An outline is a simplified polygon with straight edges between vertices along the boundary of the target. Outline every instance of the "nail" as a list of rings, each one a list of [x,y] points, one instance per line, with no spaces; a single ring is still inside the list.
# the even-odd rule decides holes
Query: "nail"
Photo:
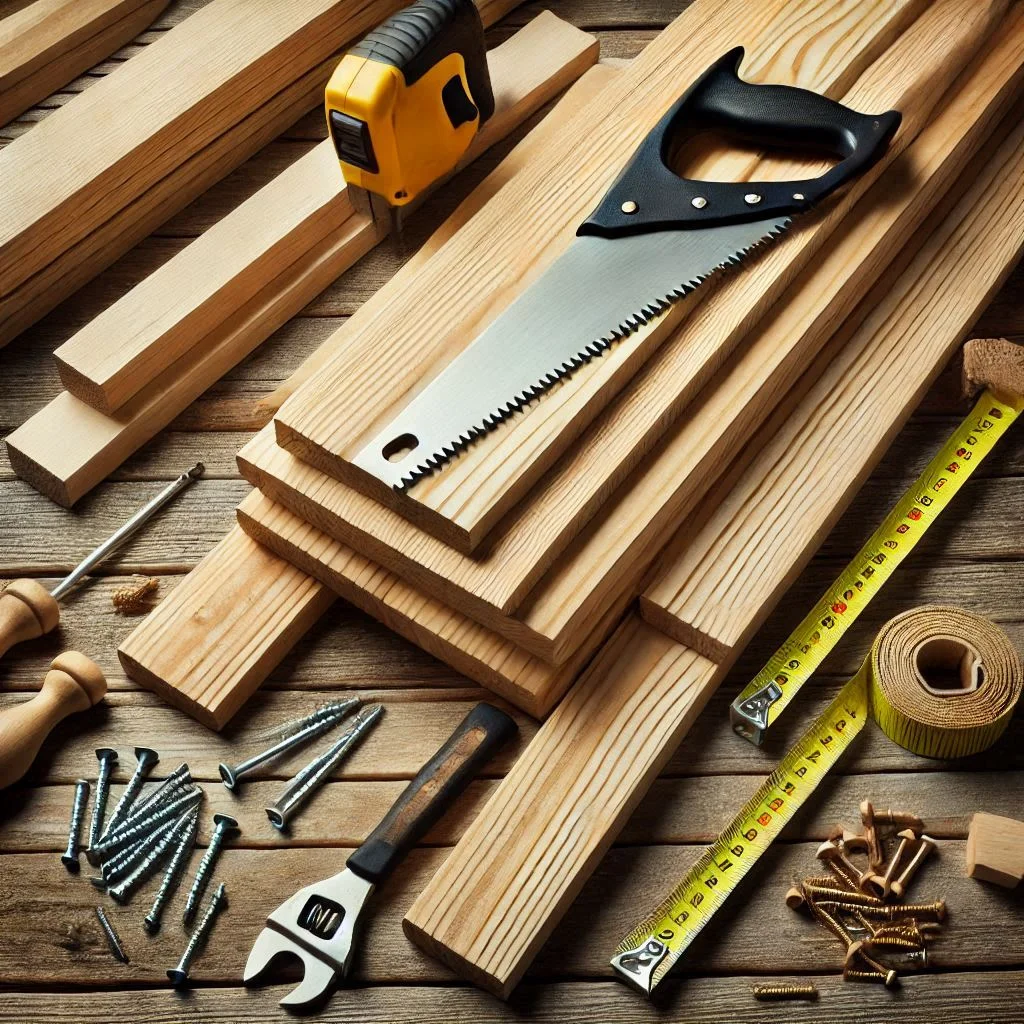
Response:
[[[89,835],[89,843],[86,853],[89,863],[95,866],[98,862],[98,853],[94,852],[100,838],[106,803],[108,797],[112,770],[118,759],[117,751],[110,748],[97,748],[96,753],[99,763],[92,820]]]
[[[167,971],[168,977],[176,988],[183,985],[189,976],[190,966],[196,952],[206,940],[213,926],[216,917],[227,905],[225,886],[222,882],[215,892],[200,922],[193,933],[176,967]]]
[[[126,902],[132,892],[153,874],[163,857],[176,842],[188,825],[190,815],[182,814],[173,828],[165,833],[158,844],[149,852],[140,864],[125,878],[117,884],[109,887],[108,894],[118,903]]]
[[[228,832],[238,830],[238,821],[230,815],[216,813],[213,818],[215,828],[199,866],[192,886],[188,896],[183,916],[186,926],[194,917],[220,851]]]
[[[190,823],[179,840],[178,845],[165,871],[160,887],[150,911],[144,920],[144,926],[147,932],[154,934],[159,931],[163,911],[182,875],[189,856],[193,849],[198,831],[198,811],[192,811],[190,817]]]
[[[159,762],[159,757],[156,751],[150,748],[142,747],[135,747],[135,754],[138,763],[128,783],[106,825],[104,835],[114,831],[128,815],[132,804],[141,790],[148,772]]]
[[[101,925],[106,936],[112,952],[116,958],[125,964],[129,963],[129,959],[124,949],[119,937],[108,918],[102,906],[97,906],[96,911],[97,917]]]

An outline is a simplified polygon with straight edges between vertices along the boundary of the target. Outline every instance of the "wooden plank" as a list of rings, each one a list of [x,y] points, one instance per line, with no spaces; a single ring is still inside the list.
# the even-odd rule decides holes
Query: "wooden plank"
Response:
[[[298,570],[285,566],[236,527],[217,545],[191,575],[120,646],[117,653],[126,672],[166,700],[215,730],[223,727],[309,627],[333,601],[333,594],[317,581]]]
[[[606,152],[631,153],[636,110],[622,107],[622,120],[607,117],[607,108],[592,103],[567,130],[566,146],[552,152],[552,171],[566,175],[559,211],[540,209],[535,196],[529,202],[516,186],[503,192],[463,228],[405,290],[400,308],[369,323],[327,370],[278,412],[276,420],[279,443],[344,483],[399,511],[419,526],[464,551],[472,550],[558,451],[561,441],[578,435],[606,402],[700,299],[703,309],[714,302],[707,287],[649,328],[623,340],[582,374],[560,387],[559,413],[547,399],[515,419],[522,427],[496,430],[492,461],[487,445],[404,496],[353,465],[353,458],[402,404],[447,364],[569,245],[576,227],[602,195],[621,163],[606,160]],[[931,19],[950,15],[940,6],[912,26],[860,81],[840,93],[846,103],[863,109],[898,106],[905,119],[889,154],[829,207],[829,216],[805,222],[766,256],[732,277],[744,287],[733,307],[714,305],[719,321],[751,321],[770,307],[852,204],[916,134],[935,98],[909,83],[908,62],[899,57],[900,47],[915,46],[914,68],[934,91],[944,89],[961,59],[968,60],[985,34],[985,27],[942,72],[923,57],[927,50],[913,39]],[[850,4],[829,5],[827,21],[816,4],[813,19],[792,6],[774,11],[780,22],[745,26],[746,40],[758,61],[773,59],[785,33],[800,35],[815,54],[815,42],[849,32]],[[694,78],[708,64],[710,51],[736,41],[735,24],[725,21],[713,42],[709,27],[676,53],[659,52],[658,74],[676,76],[650,94],[664,98],[642,114],[648,126],[675,92],[670,82]],[[562,515],[574,523],[551,543],[551,528],[531,540],[527,567],[513,562],[499,575],[520,588],[526,571],[541,572],[597,505],[581,505],[574,489],[563,501]],[[846,46],[823,50],[829,59],[798,65],[813,84],[844,86],[878,54],[871,33],[850,34],[864,49],[852,54]],[[644,51],[617,98],[642,107],[649,77]],[[709,347],[707,360],[693,359],[691,373],[705,382],[729,350],[722,338],[738,340],[739,332],[723,333]],[[448,293],[456,276],[462,281],[447,318],[426,316],[428,297]],[[517,252],[494,251],[493,238],[509,239],[529,231],[529,245],[519,239]],[[480,468],[465,492],[444,482],[470,472],[479,458]],[[485,555],[490,556],[512,528],[502,524]],[[871,19],[884,41],[890,38],[886,19]],[[604,464],[617,466],[616,449],[605,446]],[[659,39],[684,36],[685,29],[671,27]],[[475,254],[487,251],[487,266],[480,270]],[[423,489],[424,502],[413,501],[413,492]],[[549,430],[534,426],[550,415]],[[590,495],[593,485],[580,484],[578,491]],[[682,16],[681,22],[700,11],[699,5]],[[627,132],[628,146],[614,132]],[[983,14],[975,4],[971,16]],[[569,399],[582,388],[579,401]]]
[[[406,583],[255,491],[238,508],[239,523],[246,532],[294,567],[310,574],[338,594],[405,638],[533,716],[543,718],[560,699],[586,661],[611,632],[624,609],[611,608],[572,657],[557,667],[544,663],[508,641]]]
[[[258,268],[266,279],[248,300],[226,303],[223,291],[204,313],[216,321],[210,331],[109,417],[66,391],[60,394],[6,439],[16,471],[43,493],[66,507],[76,502],[215,381],[381,239],[379,225],[351,208],[335,175],[336,165],[330,143],[324,143],[243,203],[212,230],[213,244],[208,246],[206,236],[178,254],[126,297],[129,316],[143,322],[152,314],[150,282],[157,282],[160,295],[186,291],[192,303],[211,273],[201,273],[208,261],[215,263],[237,236],[250,237],[252,228],[275,211],[286,210],[295,193],[313,195],[308,214],[299,219],[299,234],[306,238],[319,230],[319,219],[330,222],[347,210],[348,215],[319,241],[295,247],[293,261],[282,268],[272,259]],[[498,111],[479,138],[474,155],[497,142],[583,71],[596,55],[587,37],[550,16],[499,48],[494,78],[500,99]],[[496,188],[529,157],[530,147],[525,141],[509,156],[492,187]],[[237,269],[246,267],[244,248],[234,252]],[[522,46],[527,46],[542,63],[522,59]],[[190,291],[180,278],[197,282]],[[106,326],[116,339],[116,324]],[[238,277],[229,277],[228,291]],[[253,282],[246,276],[246,293]]]
[[[407,523],[402,517],[308,464],[309,450],[298,455],[308,465],[274,463],[275,488],[263,477],[253,480],[269,496],[372,559],[548,661],[564,657],[603,602],[633,585],[683,515],[680,503],[697,500],[712,480],[712,466],[724,466],[722,446],[740,446],[767,414],[785,384],[776,377],[761,391],[761,402],[746,405],[733,401],[707,415],[701,405],[624,484],[604,454],[622,433],[634,438],[634,458],[639,461],[680,413],[678,385],[694,362],[693,351],[705,352],[731,320],[715,302],[735,288],[739,307],[751,278],[773,261],[785,261],[785,247],[798,238],[795,234],[777,246],[744,276],[732,278],[636,377],[628,393],[599,420],[579,448],[555,470],[480,556],[466,556]],[[883,211],[889,209],[901,172],[894,166],[888,185],[882,185],[844,227],[846,251],[860,268],[848,290],[839,286],[842,302],[850,305],[884,267],[887,252],[874,252],[872,237],[857,231],[867,217],[891,247],[903,237],[891,232]],[[990,114],[1000,111],[1019,67],[1003,55],[988,65],[990,78],[978,68],[980,93],[990,92]],[[929,135],[929,144],[945,154],[966,126],[961,101],[951,98],[957,118]],[[800,354],[788,358],[803,335],[786,336],[786,347],[774,353],[779,372],[795,379],[802,367]],[[598,512],[582,534],[571,542],[581,493]],[[827,314],[812,322],[808,345],[823,344],[830,326]],[[910,202],[909,210],[897,204],[896,221],[924,217],[929,205]],[[950,174],[981,141],[977,136],[947,165]],[[1021,44],[1024,32],[1017,30],[999,41],[1009,50]],[[276,421],[280,443],[283,414],[305,391],[283,407]],[[910,40],[916,53],[927,49],[908,32],[899,42]],[[950,15],[950,9],[938,5],[928,12]],[[676,439],[689,428],[687,449]],[[262,439],[256,440],[260,456],[268,455]],[[729,393],[714,391],[720,407]],[[606,500],[618,484],[617,501]],[[838,286],[830,276],[830,296]]]
[[[467,988],[432,985],[378,987],[344,994],[355,1020],[416,1024],[421,1021],[444,1019],[499,1024],[528,1020],[559,1021],[570,1019],[579,1024],[607,1024],[611,1012],[618,1024],[650,1021],[654,1012],[615,982],[586,982],[535,985],[513,1008]],[[899,1020],[905,1024],[930,1024],[939,1019],[954,1019],[960,1024],[1015,1024],[1019,1019],[1019,1000],[1015,993],[1024,982],[1024,971],[951,971],[942,974],[928,973],[906,978],[899,1002]],[[768,979],[755,967],[749,975],[730,977],[689,977],[665,981],[659,1007],[662,1014],[697,1024],[718,1024],[723,1020],[755,1020],[762,1024],[798,1024],[822,1019],[818,1002],[753,1003],[750,988]],[[122,1012],[124,991],[99,991],[54,994],[38,991],[11,992],[0,1009],[0,1021],[51,1020],[56,1013],[68,1013],[83,1024],[105,1024]],[[293,986],[279,983],[260,990],[257,996],[241,987],[200,987],[189,992],[189,1006],[204,1019],[269,1024],[280,1017],[276,1004]],[[862,986],[854,999],[838,973],[794,975],[792,971],[782,972],[785,980],[813,981],[834,1024],[860,1024],[866,1015],[879,1020],[892,1013],[893,994],[879,986]],[[171,1019],[181,1012],[178,993],[155,989],[132,992],[133,1007],[140,1016],[155,1020]]]
[[[169,0],[38,0],[0,21],[0,125],[6,123],[117,50],[151,24],[167,6]]]
[[[832,346],[821,355],[821,377],[807,393],[781,405],[769,427],[770,441],[749,465],[726,474],[708,498],[709,519],[684,544],[641,598],[642,614],[662,631],[722,662],[748,642],[752,627],[780,599],[849,504],[921,398],[1001,284],[1024,247],[1019,239],[1005,248],[991,247],[973,233],[973,218],[993,215],[968,200],[933,224],[930,236],[913,266],[930,268],[927,276],[908,272],[894,289],[878,288],[866,320],[842,346]],[[942,330],[936,330],[933,318],[922,314],[933,302],[942,309]],[[1002,148],[1003,168],[1013,168],[1013,149]],[[1006,214],[1024,232],[1024,210]],[[870,521],[872,529],[889,505],[880,505]],[[968,245],[973,275],[963,274]]]
[[[407,933],[424,948],[488,991],[508,995],[625,821],[724,674],[724,668],[631,617],[546,722],[431,884],[422,892],[406,918]],[[993,158],[986,160],[952,217],[957,234],[936,251],[926,244],[893,285],[894,293],[920,291],[929,297],[915,312],[933,333],[958,332],[959,325],[945,323],[947,303],[957,307],[966,293],[990,295],[1019,253],[1023,231],[1008,209],[1021,210],[1024,193],[1024,125],[1020,120]],[[891,329],[904,342],[902,325],[884,322],[880,331]]]
[[[112,414],[229,315],[244,306],[284,268],[330,234],[336,233],[353,213],[332,141],[325,140],[207,232],[65,342],[55,353],[63,383],[72,394],[105,413]],[[463,163],[470,162],[519,124],[597,59],[597,40],[547,12],[488,55],[492,79],[497,85],[495,114],[483,127]]]

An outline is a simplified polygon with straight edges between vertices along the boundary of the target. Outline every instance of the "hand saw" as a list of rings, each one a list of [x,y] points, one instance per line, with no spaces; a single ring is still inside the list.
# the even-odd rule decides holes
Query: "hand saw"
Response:
[[[652,320],[722,267],[740,263],[750,251],[782,234],[795,214],[806,211],[877,162],[900,124],[900,113],[863,114],[811,91],[789,86],[750,84],[737,75],[745,50],[737,46],[711,65],[666,113],[642,143],[593,213],[580,225],[569,248],[359,451],[352,464],[398,491],[444,465],[478,437],[491,430],[616,342]],[[737,182],[700,181],[675,174],[669,162],[684,138],[715,130],[758,146],[786,146],[835,156],[840,161],[817,178],[785,181]]]

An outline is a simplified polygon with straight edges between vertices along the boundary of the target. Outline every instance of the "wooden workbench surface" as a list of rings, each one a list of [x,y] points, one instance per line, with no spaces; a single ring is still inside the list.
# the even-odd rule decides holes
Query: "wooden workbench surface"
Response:
[[[25,699],[57,652],[72,646],[94,657],[109,675],[112,692],[104,704],[59,726],[25,783],[5,792],[0,813],[0,1021],[277,1021],[282,988],[243,989],[240,970],[266,913],[298,887],[336,870],[423,761],[484,692],[339,601],[222,735],[212,734],[125,679],[114,650],[135,622],[114,614],[109,595],[133,572],[159,576],[164,595],[226,531],[247,488],[234,469],[234,454],[258,426],[253,405],[399,267],[401,257],[385,245],[340,280],[69,513],[18,481],[0,455],[0,576],[58,577],[170,479],[199,459],[208,472],[66,604],[58,633],[14,649],[0,664],[0,708]],[[606,962],[617,941],[668,889],[754,788],[798,730],[855,668],[875,629],[896,612],[924,602],[954,603],[989,616],[1024,650],[1024,430],[1011,434],[837,651],[798,709],[761,752],[730,735],[727,704],[855,550],[960,417],[953,368],[938,383],[813,563],[704,713],[507,1006],[468,987],[404,940],[401,916],[510,762],[515,751],[502,755],[382,890],[371,909],[350,991],[335,994],[322,1017],[353,1022],[549,1020],[553,1021],[1020,1021],[1024,976],[1023,897],[964,878],[964,839],[974,810],[1021,817],[1024,776],[1024,714],[992,752],[952,767],[914,758],[871,729],[697,943],[654,1007],[612,979]],[[186,759],[207,791],[206,812],[233,809],[244,829],[220,863],[232,903],[184,995],[169,990],[165,974],[184,946],[178,894],[156,939],[142,932],[146,892],[123,909],[105,901],[132,960],[123,966],[110,956],[95,919],[96,891],[60,865],[75,778],[95,778],[95,746],[119,748],[122,782],[133,765],[133,746],[154,746],[167,771]],[[931,970],[905,980],[900,991],[841,983],[841,949],[831,938],[783,905],[791,880],[815,872],[814,846],[837,820],[853,826],[862,798],[919,812],[943,848],[916,881],[913,895],[948,899],[949,931],[934,947]],[[185,211],[0,355],[0,430],[6,435],[60,389],[50,352],[89,318],[322,137],[319,115],[313,114]],[[217,781],[216,765],[261,748],[272,726],[310,710],[326,693],[375,695],[389,710],[380,728],[309,807],[286,842],[270,827],[261,808],[304,758],[276,765],[233,798]],[[684,0],[552,0],[555,12],[600,36],[604,56],[632,56],[685,5]],[[13,125],[0,129],[0,139],[11,139],[205,1],[177,0],[140,40]],[[1024,274],[1019,269],[973,332],[1024,340]],[[498,147],[417,215],[406,231],[410,252],[508,147]],[[810,975],[822,992],[818,1004],[757,1004],[749,993],[753,979]],[[546,5],[529,2],[490,35],[497,41]],[[522,745],[535,728],[520,715]],[[0,15],[21,5],[21,0],[0,0]]]

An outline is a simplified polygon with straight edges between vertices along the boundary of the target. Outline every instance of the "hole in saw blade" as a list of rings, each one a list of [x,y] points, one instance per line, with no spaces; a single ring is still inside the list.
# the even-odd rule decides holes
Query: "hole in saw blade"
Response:
[[[411,433],[404,433],[387,443],[382,449],[382,455],[385,460],[394,463],[400,462],[419,446],[419,439]]]

